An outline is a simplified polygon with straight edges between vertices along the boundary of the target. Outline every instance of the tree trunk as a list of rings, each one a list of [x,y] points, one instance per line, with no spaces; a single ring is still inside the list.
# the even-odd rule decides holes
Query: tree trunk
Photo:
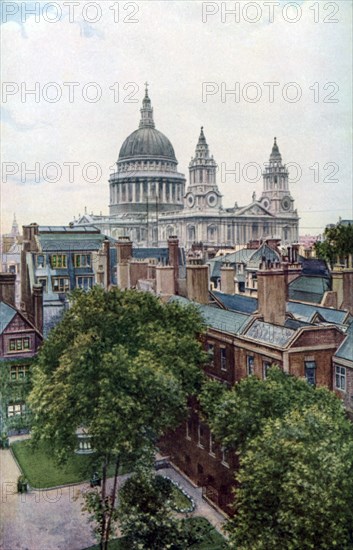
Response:
[[[100,549],[103,550],[106,548],[105,544],[106,518],[105,503],[106,493],[107,471],[107,459],[105,459],[105,461],[103,465],[102,474],[102,484],[101,499],[102,513],[101,528],[101,532]]]
[[[120,459],[121,458],[117,457],[115,465],[114,480],[112,492],[110,496],[110,503],[107,521],[106,524],[106,532],[105,545],[103,550],[107,550],[108,549],[108,545],[110,534],[111,525],[112,517],[114,511],[116,496],[117,484],[118,472],[119,474]]]

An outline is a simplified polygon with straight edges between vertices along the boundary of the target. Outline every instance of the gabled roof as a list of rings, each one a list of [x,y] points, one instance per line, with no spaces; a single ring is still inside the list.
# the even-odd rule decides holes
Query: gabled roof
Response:
[[[316,305],[306,304],[300,302],[292,301],[287,302],[287,311],[293,314],[295,318],[308,322],[312,322],[318,314],[325,322],[336,324],[345,324],[350,314],[346,311],[332,308],[328,308]]]
[[[255,216],[262,215],[270,218],[274,218],[273,214],[268,211],[261,203],[257,202],[253,202],[237,211],[237,216],[248,215],[257,215]]]
[[[177,302],[184,305],[191,304],[197,307],[206,325],[211,328],[231,334],[241,334],[250,319],[250,316],[246,314],[220,309],[207,305],[202,305],[191,301],[185,298],[178,296],[172,296],[169,300],[169,302]]]
[[[37,334],[41,337],[43,336],[34,325],[16,308],[0,300],[0,335],[4,332],[16,315],[19,315],[30,328],[37,332]]]
[[[11,306],[6,303],[1,301],[0,304],[0,334],[2,334],[17,313],[17,310]]]
[[[250,249],[246,248],[218,257],[212,259],[207,262],[210,267],[210,278],[219,278],[221,274],[220,270],[223,264],[224,263],[228,263],[232,266],[243,263],[248,269],[258,269],[260,264],[263,259],[273,262],[277,262],[280,261],[280,254],[270,247],[265,242],[257,249]]]
[[[305,276],[301,275],[291,282],[288,287],[288,296],[290,300],[294,300],[315,303],[320,304],[321,301],[325,292],[330,290],[330,282],[328,278],[315,276]]]
[[[239,294],[232,295],[223,293],[218,291],[213,291],[211,294],[215,296],[215,297],[226,309],[243,313],[250,314],[254,313],[257,310],[258,304],[257,298]]]
[[[276,325],[269,323],[256,319],[252,325],[244,332],[244,336],[248,337],[257,341],[258,342],[262,342],[266,344],[269,344],[280,347],[285,347],[287,344],[295,334],[297,330],[286,327]]]
[[[337,350],[334,357],[338,357],[337,358],[346,360],[351,362],[353,367],[353,322],[348,328],[347,333],[345,338]]]

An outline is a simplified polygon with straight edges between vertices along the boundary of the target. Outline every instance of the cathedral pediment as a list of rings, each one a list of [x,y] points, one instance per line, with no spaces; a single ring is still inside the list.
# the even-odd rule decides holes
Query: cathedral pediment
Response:
[[[263,206],[258,202],[256,202],[251,204],[244,207],[237,211],[237,216],[265,216],[269,218],[273,218],[274,216]]]

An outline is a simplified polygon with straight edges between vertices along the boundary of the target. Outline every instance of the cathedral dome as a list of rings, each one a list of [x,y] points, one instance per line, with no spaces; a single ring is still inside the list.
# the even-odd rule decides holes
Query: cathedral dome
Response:
[[[119,152],[119,161],[137,158],[144,158],[148,159],[159,158],[169,160],[173,162],[177,162],[173,146],[167,137],[161,132],[150,126],[145,126],[139,128],[126,138]]]
[[[132,160],[137,159],[157,159],[168,160],[177,163],[174,150],[172,144],[166,136],[155,128],[153,117],[153,110],[146,85],[145,96],[143,100],[143,105],[141,109],[141,118],[139,128],[127,137],[122,146],[119,153],[119,157],[118,161]]]

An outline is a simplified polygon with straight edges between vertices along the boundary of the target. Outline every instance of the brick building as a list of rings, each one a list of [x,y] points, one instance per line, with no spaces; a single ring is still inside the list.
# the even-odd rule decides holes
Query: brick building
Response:
[[[262,379],[266,378],[267,369],[275,363],[286,373],[306,379],[309,384],[328,388],[332,390],[337,389],[333,360],[343,362],[351,349],[351,339],[347,344],[346,328],[352,320],[349,312],[313,306],[310,312],[304,311],[312,320],[296,318],[287,299],[288,280],[286,276],[287,267],[262,265],[258,273],[258,302],[252,297],[223,295],[219,293],[211,293],[212,305],[198,305],[207,327],[206,334],[202,337],[205,350],[209,353],[210,359],[204,369],[208,376],[230,387],[248,375],[255,375]],[[214,441],[207,426],[199,416],[197,402],[191,402],[188,422],[166,437],[161,443],[161,448],[181,470],[203,489],[204,494],[225,511],[231,513],[229,506],[233,499],[234,471],[238,465],[235,453],[226,452]],[[235,303],[238,311],[226,310],[224,302]],[[183,303],[189,302],[183,297],[171,297]],[[335,356],[337,349],[341,349],[341,359]],[[349,384],[347,374],[346,383],[347,389]]]
[[[42,322],[41,305],[42,288],[37,289],[37,300],[39,306],[36,310],[35,324],[31,323],[15,306],[15,274],[0,273],[0,398],[0,433],[12,433],[28,427],[28,411],[26,407],[26,399],[29,388],[29,380],[30,368],[32,361],[35,356],[42,341],[41,326]]]

